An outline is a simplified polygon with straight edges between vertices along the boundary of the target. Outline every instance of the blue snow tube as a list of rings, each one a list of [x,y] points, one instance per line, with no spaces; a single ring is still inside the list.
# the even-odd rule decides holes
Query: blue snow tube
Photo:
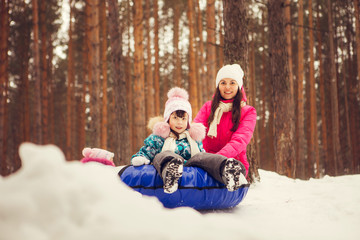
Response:
[[[177,191],[171,194],[164,193],[163,188],[163,182],[153,165],[144,165],[136,167],[130,165],[121,169],[118,174],[123,182],[135,190],[144,195],[157,197],[166,208],[189,207],[199,210],[222,209],[230,208],[234,207],[240,203],[246,195],[250,184],[243,184],[238,190],[231,192],[228,191],[225,185],[217,181],[201,168],[193,167],[184,167],[183,174],[179,181],[179,186]]]

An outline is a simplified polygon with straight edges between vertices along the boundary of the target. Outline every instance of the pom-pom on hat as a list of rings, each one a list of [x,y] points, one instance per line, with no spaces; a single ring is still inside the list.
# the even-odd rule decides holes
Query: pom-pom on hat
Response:
[[[225,78],[229,78],[234,79],[237,83],[239,87],[239,89],[241,89],[243,85],[243,81],[244,73],[242,69],[239,64],[233,64],[229,65],[226,65],[221,68],[218,72],[216,78],[216,86],[217,88],[221,80]]]
[[[170,89],[167,95],[168,99],[165,105],[164,116],[164,121],[166,122],[168,121],[170,116],[174,111],[181,110],[185,111],[189,116],[189,123],[187,124],[190,124],[192,119],[192,110],[191,105],[188,100],[189,96],[186,90],[178,87],[177,87]]]

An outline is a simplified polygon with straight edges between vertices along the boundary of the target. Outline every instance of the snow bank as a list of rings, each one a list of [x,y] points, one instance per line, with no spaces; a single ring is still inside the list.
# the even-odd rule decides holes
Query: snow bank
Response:
[[[305,181],[290,179],[272,172],[260,170],[261,182],[252,185],[244,201],[234,209],[219,211],[198,212],[190,208],[166,209],[154,198],[143,196],[129,188],[121,182],[117,174],[120,169],[95,163],[82,164],[78,161],[66,162],[63,154],[55,145],[40,146],[27,143],[21,146],[20,150],[23,166],[19,171],[5,178],[0,177],[0,240],[15,240],[32,239],[36,240],[79,239],[95,240],[126,239],[275,239],[327,239],[357,239],[360,235],[360,175],[336,177],[325,177],[321,179]]]

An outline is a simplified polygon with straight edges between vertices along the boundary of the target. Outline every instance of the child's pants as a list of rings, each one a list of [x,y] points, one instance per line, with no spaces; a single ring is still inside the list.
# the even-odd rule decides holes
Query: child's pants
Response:
[[[221,155],[208,153],[204,152],[200,152],[189,159],[184,166],[190,167],[199,167],[204,170],[219,182],[224,183],[224,181],[222,178],[222,171],[227,157]],[[156,155],[153,160],[153,164],[158,173],[162,178],[162,171],[165,164],[174,158],[178,158],[184,162],[186,160],[179,155],[171,151],[165,151]]]

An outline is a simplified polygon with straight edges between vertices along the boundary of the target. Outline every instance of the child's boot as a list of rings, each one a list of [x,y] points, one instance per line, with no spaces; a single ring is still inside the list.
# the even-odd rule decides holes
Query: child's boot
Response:
[[[164,165],[165,166],[162,171],[162,176],[164,184],[164,192],[169,194],[175,192],[178,188],[178,182],[179,178],[181,178],[183,171],[183,161],[178,158],[174,158]]]

